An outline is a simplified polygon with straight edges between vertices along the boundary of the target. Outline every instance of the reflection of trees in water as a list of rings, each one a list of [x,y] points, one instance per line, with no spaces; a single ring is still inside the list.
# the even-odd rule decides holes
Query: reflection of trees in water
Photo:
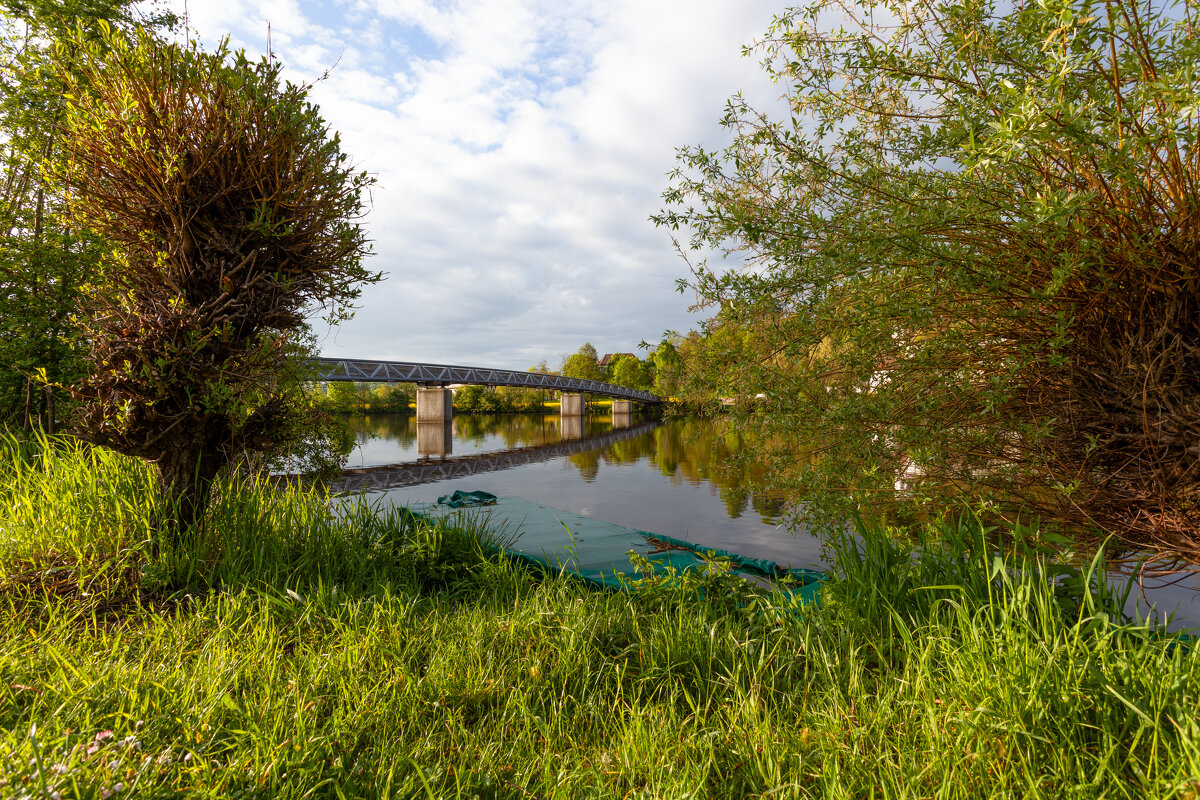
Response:
[[[499,415],[464,414],[455,416],[453,420],[453,428],[455,437],[460,440],[479,443],[491,435],[501,435],[506,429],[504,422],[508,421]]]
[[[348,426],[355,436],[356,443],[361,444],[373,438],[378,438],[398,441],[406,445],[411,444],[416,438],[415,422],[413,416],[398,414],[383,414],[367,416],[351,416],[346,418]]]
[[[652,458],[655,451],[655,439],[654,432],[649,432],[645,434],[615,443],[608,447],[606,453],[608,461],[615,463],[634,463],[645,458]]]
[[[585,482],[595,481],[603,464],[631,464],[647,459],[674,484],[709,485],[715,488],[730,518],[739,518],[752,509],[766,522],[777,520],[783,509],[783,496],[765,491],[766,469],[739,457],[743,443],[740,435],[726,419],[671,418],[652,431],[604,446],[589,452],[570,455],[567,459]],[[482,442],[489,437],[497,437],[508,450],[562,442],[561,418],[555,414],[511,414],[497,415],[463,414],[454,417],[454,436],[461,441]],[[395,440],[410,446],[416,439],[416,424],[413,417],[400,415],[374,415],[367,417],[352,417],[347,420],[359,443],[373,437]],[[584,437],[600,435],[612,430],[609,418],[589,417],[584,426]]]
[[[560,417],[556,414],[464,414],[454,416],[454,435],[462,440],[482,443],[486,438],[494,436],[503,442],[506,450],[562,442],[562,426]],[[584,436],[591,436],[610,431],[610,425],[589,418],[584,427]]]
[[[592,482],[597,478],[602,452],[597,450],[571,455],[567,457],[569,462],[575,465],[581,476],[585,482]]]
[[[503,442],[504,450],[559,443],[563,439],[561,418],[556,414],[457,414],[453,419],[454,436],[460,441],[480,444],[492,436]],[[404,444],[411,444],[416,439],[416,422],[412,415],[382,415],[347,416],[347,424],[359,444],[373,438],[379,438],[398,441]],[[582,430],[585,437],[596,436],[613,430],[608,418],[588,417]]]
[[[767,523],[781,516],[784,505],[783,497],[765,489],[766,469],[741,457],[744,442],[727,419],[685,418],[655,431],[657,450],[655,462],[660,472],[675,482],[684,482],[696,485],[706,483],[717,487],[719,495],[731,518],[739,518],[751,508]]]
[[[589,453],[572,455],[568,459],[578,470],[583,480],[590,482],[596,479],[601,463],[625,464],[647,459],[673,484],[713,485],[731,518],[739,518],[752,508],[766,523],[778,519],[785,505],[782,496],[765,490],[766,469],[738,457],[742,447],[741,439],[725,419],[682,418],[669,420],[655,430]]]
[[[721,487],[719,494],[726,508],[730,518],[739,518],[744,514],[749,505],[750,497],[750,493],[742,486]]]

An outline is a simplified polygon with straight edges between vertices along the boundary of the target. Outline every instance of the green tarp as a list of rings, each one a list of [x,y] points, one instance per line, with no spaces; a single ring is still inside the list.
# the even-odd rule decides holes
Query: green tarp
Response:
[[[630,559],[630,553],[641,555],[655,571],[690,571],[705,568],[711,559],[718,558],[732,562],[735,572],[758,583],[767,583],[805,602],[817,602],[824,577],[823,572],[807,569],[788,569],[766,559],[758,559],[665,536],[601,521],[515,498],[499,498],[486,492],[456,492],[438,499],[438,505],[411,506],[413,512],[451,520],[458,516],[469,522],[480,523],[496,533],[499,540],[510,543],[500,548],[507,554],[546,569],[570,572],[596,588],[621,589],[638,573]]]

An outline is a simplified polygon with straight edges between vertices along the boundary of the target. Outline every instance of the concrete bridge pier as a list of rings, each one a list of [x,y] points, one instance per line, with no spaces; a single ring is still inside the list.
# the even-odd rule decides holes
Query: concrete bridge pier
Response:
[[[627,428],[631,426],[633,422],[633,401],[614,398],[612,402],[612,424],[614,429]]]
[[[445,456],[451,454],[453,441],[452,420],[453,416],[452,391],[442,386],[418,386],[416,407],[417,449],[420,456]]]
[[[564,393],[561,394],[560,411],[560,415],[565,418],[570,417],[583,417],[585,413],[584,395],[581,393]]]
[[[443,387],[433,387],[419,386],[417,390],[416,405],[416,415],[418,423],[447,423],[453,419],[452,391]]]

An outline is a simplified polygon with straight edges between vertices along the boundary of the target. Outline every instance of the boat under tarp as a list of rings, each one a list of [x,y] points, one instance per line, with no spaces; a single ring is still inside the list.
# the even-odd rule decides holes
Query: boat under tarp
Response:
[[[825,574],[817,570],[787,568],[776,563],[591,518],[517,498],[502,498],[483,491],[457,492],[439,498],[437,504],[410,504],[409,510],[422,516],[452,522],[456,519],[497,532],[501,552],[545,570],[568,572],[596,588],[619,590],[627,588],[630,580],[640,576],[631,561],[631,553],[643,558],[641,574],[648,568],[660,574],[675,571],[679,573],[708,569],[714,559],[729,561],[731,571],[753,582],[775,588],[803,602],[818,602]]]

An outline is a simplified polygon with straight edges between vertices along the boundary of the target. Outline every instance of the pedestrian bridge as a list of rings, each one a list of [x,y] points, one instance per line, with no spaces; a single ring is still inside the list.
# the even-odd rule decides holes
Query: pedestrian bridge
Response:
[[[335,381],[415,383],[419,387],[417,399],[417,421],[446,421],[452,416],[452,402],[447,385],[456,384],[514,387],[555,390],[563,393],[560,408],[563,416],[580,416],[584,413],[583,394],[596,394],[614,398],[613,411],[614,415],[632,413],[632,403],[661,404],[661,399],[652,393],[602,382],[562,376],[488,368],[405,362],[352,359],[317,358],[313,360],[317,369],[316,381]]]
[[[394,382],[406,382],[428,387],[443,387],[453,384],[467,384],[491,386],[509,386],[595,394],[653,404],[662,402],[657,396],[648,392],[596,381],[547,374],[486,368],[419,363],[349,359],[317,358],[319,381]]]

